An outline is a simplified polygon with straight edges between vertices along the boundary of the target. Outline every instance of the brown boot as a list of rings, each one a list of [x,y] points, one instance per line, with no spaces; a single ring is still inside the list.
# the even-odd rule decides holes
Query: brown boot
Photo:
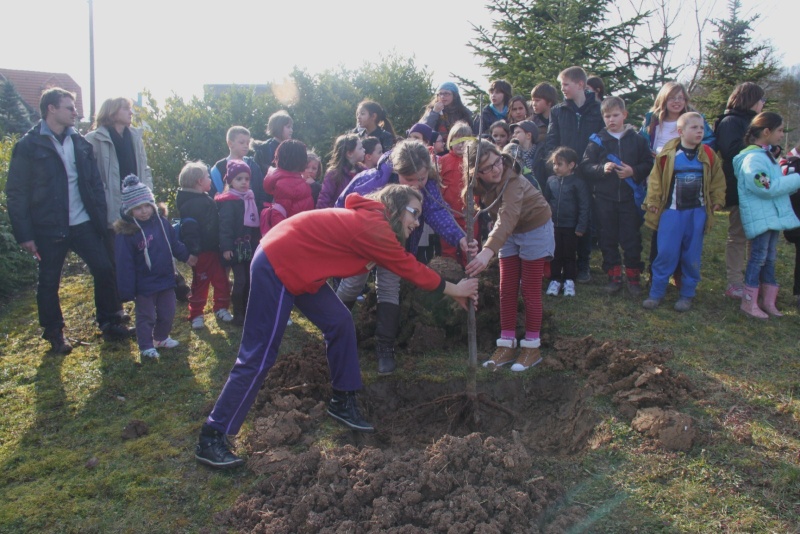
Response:
[[[511,368],[512,371],[519,372],[524,371],[539,364],[542,360],[539,349],[540,345],[540,339],[530,340],[523,339],[520,343],[521,348],[519,357]]]
[[[490,359],[483,363],[483,367],[495,370],[499,367],[506,365],[515,361],[517,357],[517,339],[505,339],[501,338],[496,340],[497,348]]]

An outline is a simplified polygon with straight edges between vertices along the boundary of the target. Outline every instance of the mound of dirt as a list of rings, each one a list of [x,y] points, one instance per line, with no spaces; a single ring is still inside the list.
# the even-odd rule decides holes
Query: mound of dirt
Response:
[[[223,525],[241,530],[280,533],[361,532],[541,532],[546,511],[563,498],[564,488],[548,480],[533,468],[534,460],[522,444],[474,433],[463,437],[445,436],[423,450],[410,450],[398,457],[372,447],[358,449],[352,446],[323,451],[315,447],[300,455],[258,486],[253,493],[239,498],[232,510],[220,514],[217,519]],[[567,527],[580,521],[584,515],[580,510],[569,509],[570,519],[559,513],[559,527]]]
[[[686,451],[697,437],[691,418],[674,410],[693,390],[687,378],[665,366],[672,354],[668,351],[643,352],[631,349],[626,342],[602,342],[589,338],[557,340],[542,366],[562,371],[527,377],[499,372],[493,380],[478,383],[478,401],[466,397],[464,382],[416,383],[382,380],[369,385],[359,398],[365,417],[376,426],[376,434],[366,435],[341,430],[337,447],[322,450],[315,442],[316,429],[327,418],[325,405],[331,393],[323,343],[313,342],[299,352],[280,356],[256,402],[253,428],[239,446],[248,452],[248,468],[265,477],[262,483],[216,519],[227,529],[266,532],[562,532],[579,523],[589,512],[580,506],[562,507],[566,489],[537,470],[537,458],[546,455],[572,455],[602,444],[602,437],[594,434],[599,418],[590,407],[590,399],[597,394],[610,396],[634,428],[669,448]],[[460,417],[476,410],[478,417]]]

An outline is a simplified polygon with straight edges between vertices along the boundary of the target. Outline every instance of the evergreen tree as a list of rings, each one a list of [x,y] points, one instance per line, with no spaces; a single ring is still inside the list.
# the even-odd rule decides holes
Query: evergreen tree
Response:
[[[710,41],[707,50],[705,65],[702,69],[697,91],[692,97],[698,108],[710,116],[721,114],[725,109],[728,97],[736,85],[747,81],[762,84],[779,71],[773,48],[766,44],[753,44],[751,35],[752,29],[751,24],[758,19],[758,14],[746,20],[740,18],[741,0],[729,0],[729,15],[727,19],[711,21],[717,32],[718,38]]]
[[[0,83],[0,134],[23,134],[27,132],[32,125],[28,111],[23,102],[20,96],[10,81]]]
[[[537,83],[544,82],[555,84],[560,71],[572,65],[582,66],[588,74],[602,77],[609,93],[625,98],[629,104],[652,96],[675,71],[664,67],[658,58],[674,39],[665,34],[655,42],[641,43],[636,35],[636,30],[651,13],[644,12],[613,26],[608,23],[608,8],[610,4],[604,0],[499,0],[486,5],[493,14],[492,30],[478,26],[474,27],[478,37],[468,45],[494,79],[503,78],[509,81],[517,94],[528,94]],[[486,90],[463,78],[456,76],[462,84],[473,88],[465,92],[474,99],[475,94]],[[638,74],[647,69],[653,69],[653,75],[641,80]]]

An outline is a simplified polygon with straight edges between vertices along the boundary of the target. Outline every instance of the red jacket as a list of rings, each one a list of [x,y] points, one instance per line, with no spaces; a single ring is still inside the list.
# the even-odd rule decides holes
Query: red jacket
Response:
[[[402,247],[386,218],[384,205],[352,193],[345,201],[345,209],[333,208],[306,211],[288,219],[275,227],[262,238],[261,245],[277,275],[291,294],[316,293],[329,277],[339,277],[343,278],[365,273],[377,264],[387,269],[427,291],[443,291],[446,283],[437,273],[419,262]]]
[[[278,168],[265,176],[263,184],[265,192],[273,196],[273,203],[279,204],[284,208],[287,218],[297,214],[303,211],[314,209],[314,204],[310,186],[305,181],[301,174]]]
[[[442,197],[452,209],[456,210],[459,213],[453,213],[453,217],[462,229],[465,229],[466,223],[463,214],[465,210],[465,205],[462,196],[462,192],[464,184],[463,177],[462,158],[451,152],[440,158],[439,162],[440,174],[442,181]]]

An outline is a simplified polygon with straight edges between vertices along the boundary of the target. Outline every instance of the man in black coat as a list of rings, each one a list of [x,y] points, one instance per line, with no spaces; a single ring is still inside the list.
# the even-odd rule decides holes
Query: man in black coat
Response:
[[[62,269],[68,251],[72,250],[85,261],[94,279],[96,318],[106,340],[122,339],[130,335],[129,329],[120,324],[120,303],[116,294],[112,265],[103,240],[106,233],[106,205],[104,192],[92,147],[73,127],[77,117],[74,94],[60,88],[51,88],[44,92],[40,100],[41,119],[14,147],[10,164],[6,189],[8,211],[15,238],[22,248],[36,257],[39,262],[38,271],[37,302],[40,325],[44,328],[43,338],[50,342],[53,351],[65,354],[73,349],[63,334],[64,322],[58,294]]]

